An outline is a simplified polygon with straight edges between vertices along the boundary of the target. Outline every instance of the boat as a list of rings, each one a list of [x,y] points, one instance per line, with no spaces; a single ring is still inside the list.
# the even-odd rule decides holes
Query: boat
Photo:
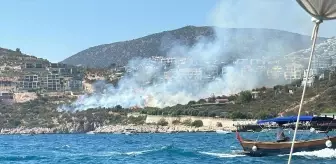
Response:
[[[261,141],[256,141],[248,139],[243,139],[237,130],[236,135],[239,142],[243,149],[244,154],[251,156],[265,156],[272,155],[289,154],[291,149],[292,141],[281,142],[273,141],[275,142],[269,141],[265,142]],[[295,141],[295,146],[293,152],[307,151],[311,151],[320,150],[326,148],[336,148],[336,136],[330,137],[326,134],[326,138],[318,139],[307,140],[303,140]],[[265,120],[260,120],[256,123],[260,124],[268,122],[273,122],[285,124],[286,123],[296,122],[298,116],[289,116],[287,117],[279,117],[271,119]],[[331,120],[334,118],[324,117],[301,116],[299,121],[315,121],[319,120],[324,121]]]
[[[93,131],[90,131],[85,134],[91,134],[89,135],[95,134]]]
[[[129,135],[133,135],[137,134],[137,131],[134,129],[127,128],[129,129],[125,129],[123,133],[122,131],[122,134]]]
[[[131,135],[133,133],[131,132],[126,132],[123,134],[127,135]]]
[[[216,130],[216,133],[221,134],[228,134],[232,133],[232,131],[220,130]]]

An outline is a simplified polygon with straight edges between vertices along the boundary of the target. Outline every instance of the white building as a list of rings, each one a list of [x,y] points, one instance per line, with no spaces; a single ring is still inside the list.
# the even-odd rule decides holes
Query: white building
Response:
[[[271,69],[267,70],[267,74],[268,78],[273,79],[279,79],[284,77],[284,71],[283,67],[276,65],[277,66],[273,66]]]
[[[183,68],[175,70],[176,72],[169,71],[165,72],[164,73],[164,77],[166,80],[177,79],[198,79],[198,80],[202,79],[203,75],[202,77],[203,72],[201,68]]]
[[[302,64],[292,63],[287,65],[286,65],[284,73],[284,76],[285,80],[292,81],[298,80],[303,78],[303,74],[304,66]]]

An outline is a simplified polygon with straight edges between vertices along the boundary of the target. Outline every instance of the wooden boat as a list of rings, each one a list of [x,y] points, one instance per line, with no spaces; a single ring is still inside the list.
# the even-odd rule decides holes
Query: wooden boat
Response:
[[[274,141],[274,142],[252,141],[254,140],[245,139],[240,136],[239,132],[236,132],[236,136],[239,142],[243,149],[245,154],[252,156],[278,155],[281,154],[289,154],[290,152],[292,142],[291,141],[281,142]],[[294,147],[293,152],[307,151],[311,151],[320,150],[326,148],[336,148],[336,136],[332,137],[327,136],[326,138],[310,140],[306,140],[296,141]],[[274,119],[258,121],[258,123],[271,122],[273,122],[282,123],[286,121],[291,122],[295,122],[296,120],[296,116],[291,116],[293,117],[279,117]],[[326,120],[330,120],[334,118],[323,117],[301,116],[300,117],[300,121],[308,121],[319,119]]]

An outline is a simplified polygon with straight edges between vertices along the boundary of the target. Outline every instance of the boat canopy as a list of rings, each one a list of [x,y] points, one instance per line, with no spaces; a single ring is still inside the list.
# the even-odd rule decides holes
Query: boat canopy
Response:
[[[319,20],[329,20],[336,19],[336,5],[335,0],[297,0],[298,4],[308,13],[313,17]]]
[[[257,124],[260,124],[272,122],[285,124],[288,123],[296,122],[297,118],[297,116],[289,116],[285,117],[278,117],[270,119],[263,120],[259,120],[258,119]],[[332,121],[333,119],[334,118],[326,117],[322,117],[306,116],[300,116],[299,120],[300,122],[305,121]]]

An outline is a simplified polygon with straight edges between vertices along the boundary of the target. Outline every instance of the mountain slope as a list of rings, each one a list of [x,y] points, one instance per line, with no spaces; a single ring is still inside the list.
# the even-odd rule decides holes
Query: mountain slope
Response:
[[[80,64],[92,67],[106,67],[113,63],[117,63],[121,65],[125,65],[131,59],[135,57],[166,56],[169,50],[176,45],[188,46],[189,47],[195,45],[202,35],[204,37],[211,42],[217,37],[225,40],[221,47],[227,51],[222,55],[230,55],[236,57],[250,55],[248,56],[259,55],[283,55],[309,47],[311,43],[310,36],[307,36],[284,31],[267,29],[238,29],[232,28],[218,29],[220,36],[215,36],[215,31],[213,27],[203,26],[204,27],[187,26],[177,29],[158,33],[132,40],[101,45],[89,48],[78,53],[62,61],[62,63],[71,64],[75,65]],[[319,42],[327,40],[325,38],[319,38]]]
[[[45,63],[49,63],[49,61],[45,59],[35,57],[35,56],[28,55],[21,52],[20,49],[17,49],[16,51],[0,47],[0,65],[4,65],[5,64],[8,66],[18,66],[22,65],[27,62],[36,62]]]
[[[316,44],[315,48],[314,55],[319,56],[321,56],[335,58],[336,52],[336,37],[331,37],[333,38],[330,38],[321,43],[317,44]],[[300,50],[295,52],[293,52],[290,54],[289,55],[305,57],[309,57],[311,52],[311,48],[307,48],[307,49]]]
[[[37,62],[43,64],[49,64],[49,61],[45,59],[39,58],[38,58],[34,56],[27,55],[21,52],[20,49],[16,49],[15,51],[9,49],[3,48],[0,47],[0,66],[4,68],[4,69],[0,71],[0,78],[8,78],[6,77],[13,78],[17,78],[23,75],[24,73],[20,68],[26,63],[33,63]]]

